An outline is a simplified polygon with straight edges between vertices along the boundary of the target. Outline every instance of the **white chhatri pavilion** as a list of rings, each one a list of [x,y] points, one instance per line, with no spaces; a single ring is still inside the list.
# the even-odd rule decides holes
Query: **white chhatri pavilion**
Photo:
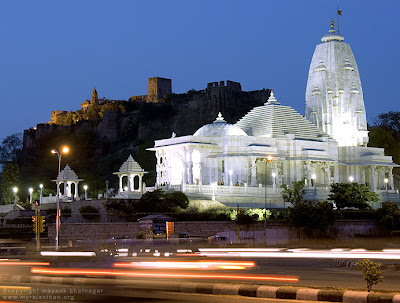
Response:
[[[114,174],[119,176],[119,197],[128,198],[140,198],[143,192],[143,185],[142,178],[143,180],[143,175],[148,173],[142,169],[138,163],[133,159],[132,155],[129,155],[128,159],[120,166],[119,172],[115,172]],[[124,179],[126,178],[125,182],[126,186],[124,186]]]
[[[71,198],[78,199],[79,195],[78,185],[80,181],[83,181],[83,179],[79,179],[76,173],[72,170],[68,164],[67,164],[63,170],[60,173],[56,180],[51,180],[56,183],[58,188],[59,186],[60,190],[61,198]],[[63,186],[63,193],[61,193],[61,190]],[[74,187],[74,195],[73,192],[72,187]]]

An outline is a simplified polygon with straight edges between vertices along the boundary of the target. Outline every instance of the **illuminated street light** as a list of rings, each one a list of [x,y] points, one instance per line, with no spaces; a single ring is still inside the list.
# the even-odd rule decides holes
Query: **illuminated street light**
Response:
[[[32,198],[33,188],[29,188],[28,192],[29,190],[29,203],[32,204]]]
[[[14,193],[15,198],[14,201],[14,205],[18,204],[17,203],[17,196],[18,188],[17,187],[13,187],[13,189],[12,189]]]
[[[86,185],[84,185],[83,188],[85,192],[85,200],[87,200],[87,192],[88,186]]]
[[[42,198],[43,184],[40,184],[39,186],[40,190],[40,194],[39,205],[43,204],[42,203]]]
[[[350,176],[349,179],[350,182],[352,183],[354,180],[353,176]]]
[[[387,199],[388,201],[388,181],[389,181],[386,177],[384,180],[386,189],[386,193]]]
[[[60,191],[59,182],[57,181],[57,204],[56,223],[56,237],[55,242],[56,250],[59,250],[59,234],[60,216],[60,209],[59,205],[60,195]],[[61,153],[59,153],[56,149],[52,149],[50,153],[57,154],[58,158],[58,174],[57,179],[60,178],[61,158],[63,153],[64,154],[65,154],[69,152],[69,148],[65,146],[64,148],[63,146]]]

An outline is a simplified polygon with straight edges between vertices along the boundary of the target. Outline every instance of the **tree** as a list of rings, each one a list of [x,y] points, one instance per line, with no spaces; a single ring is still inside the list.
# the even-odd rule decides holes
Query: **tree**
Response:
[[[307,231],[307,232],[312,234],[316,232],[324,232],[328,227],[334,223],[335,219],[335,215],[332,204],[328,202],[319,202],[314,206],[308,202],[300,202],[289,208],[288,217],[288,221],[289,225],[299,228],[304,227]]]
[[[1,182],[0,184],[1,204],[10,204],[14,203],[15,195],[12,189],[14,187],[18,187],[19,183],[19,168],[17,164],[8,164],[3,167]]]
[[[165,202],[163,202],[167,205],[170,205],[174,207],[179,207],[177,208],[185,209],[187,208],[189,204],[189,200],[187,196],[187,195],[180,191],[176,191],[171,193],[166,193],[164,197]]]
[[[173,212],[179,209],[184,209],[188,207],[189,202],[188,198],[185,194],[181,192],[165,193],[159,189],[154,191],[143,194],[136,206],[138,211],[143,212]]]
[[[283,184],[281,187],[283,190],[281,194],[284,201],[287,202],[292,203],[290,204],[295,205],[303,200],[303,197],[305,193],[304,185],[304,181],[292,181],[292,187]]]
[[[377,262],[373,262],[368,259],[363,259],[365,260],[360,260],[356,263],[359,269],[363,270],[364,278],[367,283],[367,291],[370,292],[373,285],[383,281],[384,280],[384,276],[382,274],[382,267],[383,267],[382,263]]]
[[[138,219],[137,212],[136,208],[137,208],[136,204],[137,203],[132,200],[125,201],[123,200],[118,200],[112,199],[110,202],[104,203],[104,205],[108,214],[125,220],[129,222],[135,221]]]
[[[393,230],[400,229],[400,211],[398,207],[393,203],[391,202],[383,202],[382,208],[378,209],[376,213],[378,221],[382,226],[388,230]]]
[[[22,150],[22,134],[20,133],[16,133],[6,137],[2,142],[0,146],[0,163],[3,164],[17,164],[18,157],[19,157]]]
[[[369,208],[368,202],[379,202],[379,196],[376,192],[371,192],[367,186],[363,184],[351,183],[332,183],[331,186],[331,193],[328,199],[335,202],[337,209],[350,208],[355,208],[361,210],[365,210]]]
[[[385,149],[385,154],[388,155],[393,156],[393,161],[397,164],[400,160],[400,111],[391,111],[389,112],[380,114],[372,127],[369,127],[369,141],[368,146],[380,147]],[[398,167],[393,169],[398,172]]]
[[[375,124],[381,127],[388,129],[393,130],[395,134],[397,139],[400,140],[400,111],[390,111],[387,113],[383,113],[378,116],[378,120]]]

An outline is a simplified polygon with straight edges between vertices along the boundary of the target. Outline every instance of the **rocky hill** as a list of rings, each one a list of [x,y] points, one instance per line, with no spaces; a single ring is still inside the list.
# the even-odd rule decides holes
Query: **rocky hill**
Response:
[[[79,119],[68,125],[60,125],[53,123],[39,124],[34,128],[24,131],[23,142],[23,153],[21,159],[21,180],[26,180],[27,183],[40,182],[50,187],[56,187],[50,180],[57,176],[57,157],[51,154],[50,150],[67,144],[70,148],[72,153],[62,156],[62,167],[68,163],[90,188],[97,190],[104,188],[104,181],[109,180],[111,185],[117,183],[117,178],[112,173],[118,171],[120,166],[131,153],[142,167],[150,173],[146,175],[145,183],[150,186],[155,183],[155,157],[153,153],[144,150],[154,144],[154,140],[171,137],[172,132],[179,136],[192,134],[203,125],[213,122],[217,116],[218,112],[222,113],[227,122],[234,123],[254,107],[264,104],[269,96],[271,90],[267,89],[246,92],[241,90],[240,83],[229,81],[208,83],[206,89],[199,91],[192,90],[184,94],[169,94],[164,96],[156,102],[146,102],[142,99],[132,98],[128,101],[118,101],[118,106],[102,112],[102,117],[95,119]],[[107,104],[104,99],[102,104]]]

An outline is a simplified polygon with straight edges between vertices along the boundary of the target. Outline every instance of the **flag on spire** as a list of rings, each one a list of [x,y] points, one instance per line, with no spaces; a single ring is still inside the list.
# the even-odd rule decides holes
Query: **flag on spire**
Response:
[[[337,31],[339,34],[339,16],[342,16],[342,11],[340,10],[339,9],[337,5],[337,27],[338,31]]]

